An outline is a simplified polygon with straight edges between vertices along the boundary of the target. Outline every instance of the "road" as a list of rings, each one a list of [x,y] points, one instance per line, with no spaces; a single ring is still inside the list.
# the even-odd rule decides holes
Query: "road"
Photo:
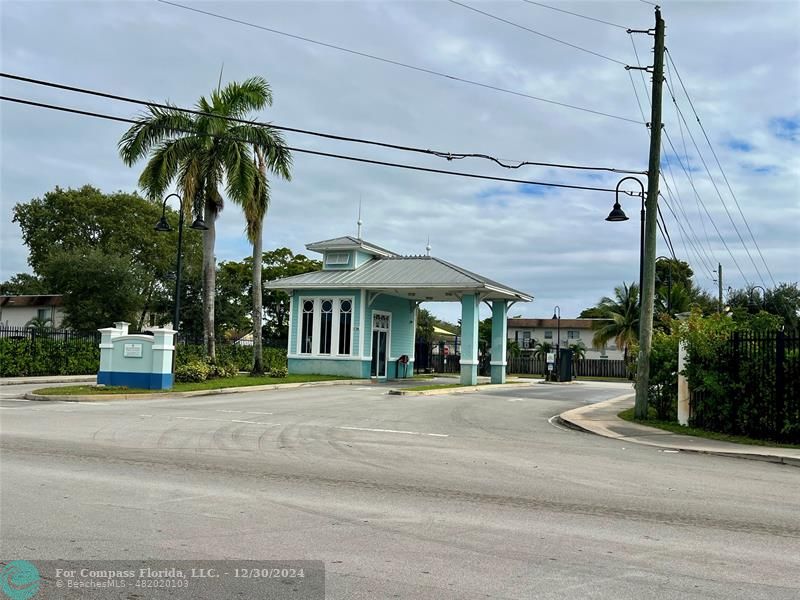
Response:
[[[387,395],[385,386],[339,386],[164,400],[136,400],[90,403],[28,402],[13,398],[26,388],[0,389],[0,528],[4,558],[135,559],[312,559],[325,561],[327,599],[407,599],[538,598],[793,599],[800,597],[800,469],[767,463],[660,450],[632,445],[558,427],[550,418],[567,409],[630,392],[629,385],[584,382],[573,386],[532,385],[483,393],[417,397]]]

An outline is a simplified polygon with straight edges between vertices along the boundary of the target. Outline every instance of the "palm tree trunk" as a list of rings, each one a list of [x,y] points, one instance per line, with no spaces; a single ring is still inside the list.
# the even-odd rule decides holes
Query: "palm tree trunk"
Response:
[[[212,360],[216,360],[215,331],[215,302],[216,268],[214,252],[215,244],[215,224],[216,214],[211,205],[207,202],[204,211],[204,220],[208,229],[203,232],[203,320],[204,342],[207,356]]]
[[[253,248],[252,287],[252,298],[253,344],[253,363],[251,375],[259,375],[264,373],[263,355],[262,348],[262,316],[263,312],[262,297],[262,237],[263,221],[259,221],[256,225],[257,230],[252,244]]]

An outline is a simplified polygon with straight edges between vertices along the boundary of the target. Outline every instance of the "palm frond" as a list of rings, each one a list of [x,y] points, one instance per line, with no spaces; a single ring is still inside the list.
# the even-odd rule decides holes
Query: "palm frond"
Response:
[[[137,121],[121,138],[118,144],[119,153],[123,161],[127,166],[131,166],[141,159],[148,155],[155,146],[168,139],[193,135],[196,126],[192,117],[175,109],[166,109],[155,107],[149,107],[149,114],[142,115]]]

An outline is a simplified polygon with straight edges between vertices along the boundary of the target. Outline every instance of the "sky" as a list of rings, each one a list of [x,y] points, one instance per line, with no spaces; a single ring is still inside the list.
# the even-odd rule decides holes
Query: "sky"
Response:
[[[623,67],[637,64],[631,39],[643,64],[652,64],[652,37],[521,1],[462,3],[607,57],[600,57],[447,2],[180,2],[235,19],[484,84],[625,118],[634,122],[565,107],[381,62],[150,0],[94,2],[0,1],[2,71],[187,107],[222,82],[260,75],[270,81],[275,103],[256,117],[280,125],[456,153],[482,153],[505,159],[646,171],[649,139],[636,96],[649,120],[650,75]],[[668,89],[664,93],[664,125],[675,149],[665,143],[661,208],[677,257],[689,261],[701,286],[716,293],[711,269],[722,263],[724,288],[799,280],[800,234],[800,2],[714,2],[663,1],[667,47],[676,65],[666,75],[688,127],[681,122]],[[564,317],[573,317],[621,284],[639,279],[639,198],[620,196],[629,222],[606,223],[615,194],[471,179],[295,154],[292,182],[272,181],[272,203],[264,228],[264,249],[284,246],[305,253],[305,243],[355,233],[358,207],[362,203],[363,238],[403,254],[423,254],[429,237],[432,254],[535,296],[534,303],[514,306],[510,313],[545,318],[558,304]],[[142,164],[127,168],[118,157],[117,143],[126,125],[2,102],[0,117],[0,280],[30,268],[12,208],[55,188],[91,184],[107,191],[135,191]],[[530,166],[509,170],[480,158],[457,161],[288,133],[290,146],[379,160],[501,177],[613,189],[624,174]],[[132,118],[141,107],[2,79],[2,94]],[[654,27],[653,7],[644,1],[596,1],[543,3],[637,30]],[[240,209],[228,202],[217,223],[217,260],[239,260],[250,253]],[[679,82],[679,73],[728,180],[724,180]],[[457,304],[438,304],[427,307],[445,320],[459,317]],[[659,255],[670,252],[659,238]],[[621,189],[638,189],[632,181]]]

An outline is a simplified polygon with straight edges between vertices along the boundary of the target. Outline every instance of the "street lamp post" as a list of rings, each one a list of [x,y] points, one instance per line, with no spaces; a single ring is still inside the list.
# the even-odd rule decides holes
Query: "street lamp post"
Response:
[[[671,316],[671,300],[672,278],[672,268],[673,266],[671,261],[668,257],[662,256],[656,257],[656,264],[658,260],[663,259],[667,261],[668,267],[667,296],[667,313]]]
[[[749,305],[756,305],[753,301],[753,294],[757,288],[762,291],[759,303],[762,309],[765,303],[766,295],[766,289],[759,285],[755,285],[749,287],[748,291]]]
[[[629,219],[622,209],[619,201],[620,185],[627,180],[632,180],[637,182],[641,188],[640,235],[639,270],[639,304],[641,308],[643,273],[644,242],[645,234],[645,193],[644,186],[638,178],[632,177],[626,177],[617,182],[614,207],[605,220],[611,222],[619,222],[629,220]]]
[[[554,308],[553,320],[554,318],[557,322],[557,343],[555,361],[555,379],[560,380],[559,368],[560,360],[560,320],[561,316],[560,312],[560,308],[557,304]]]
[[[178,194],[173,193],[165,197],[162,206],[162,215],[154,228],[156,232],[165,233],[172,230],[166,218],[166,203],[172,196],[178,199],[180,207],[179,213],[178,236],[176,266],[175,300],[173,322],[173,329],[178,330],[180,321],[180,296],[181,274],[184,212],[182,200]],[[190,226],[191,229],[203,231],[208,229],[202,218],[198,217]]]

